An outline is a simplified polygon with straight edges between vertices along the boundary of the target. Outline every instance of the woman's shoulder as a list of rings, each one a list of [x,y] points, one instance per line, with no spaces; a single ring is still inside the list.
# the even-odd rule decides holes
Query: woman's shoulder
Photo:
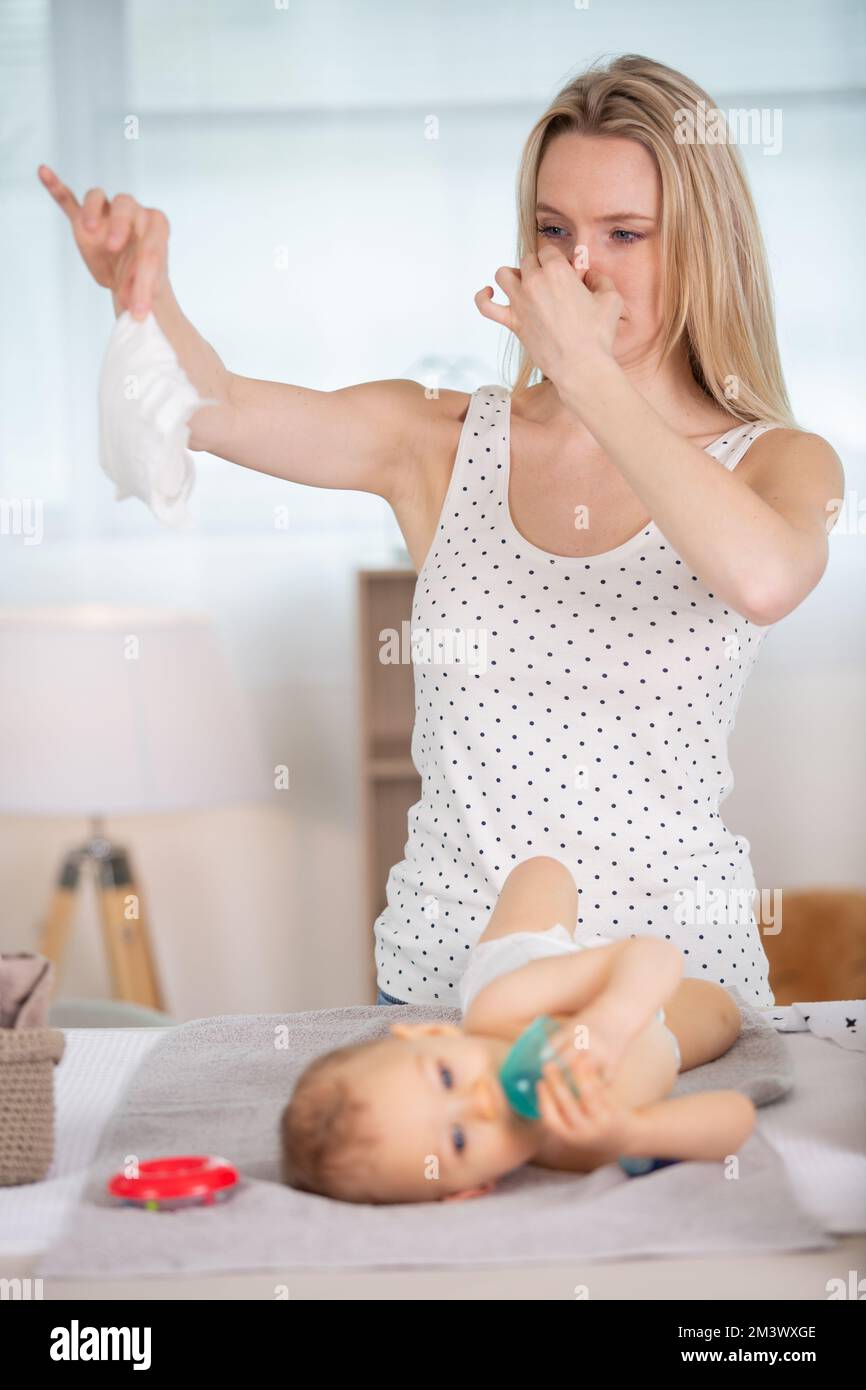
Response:
[[[845,481],[841,460],[828,440],[793,423],[767,417],[744,421],[736,417],[719,414],[717,432],[708,427],[707,435],[689,434],[687,438],[700,447],[705,448],[717,439],[725,443],[724,432],[746,435],[747,440],[754,433],[737,471],[743,480],[758,490],[775,487],[783,481],[788,489],[793,482],[798,490],[814,491],[828,496],[841,497]]]
[[[470,391],[425,386],[415,382],[416,389],[413,405],[413,454],[421,463],[420,475],[432,480],[433,493],[441,499],[448,484],[458,442],[473,399],[486,390],[507,394],[508,388],[491,384],[489,389],[482,385]]]
[[[747,452],[749,480],[761,478],[765,482],[798,480],[799,485],[814,486],[828,495],[841,496],[845,483],[844,469],[838,454],[830,442],[821,435],[801,428],[768,420],[753,422],[760,427],[754,442]]]
[[[812,532],[818,543],[818,560],[822,573],[827,561],[827,537],[835,525],[845,502],[845,474],[840,458],[831,444],[821,436],[806,430],[781,426],[758,433],[738,468],[738,473],[755,494],[801,530]]]

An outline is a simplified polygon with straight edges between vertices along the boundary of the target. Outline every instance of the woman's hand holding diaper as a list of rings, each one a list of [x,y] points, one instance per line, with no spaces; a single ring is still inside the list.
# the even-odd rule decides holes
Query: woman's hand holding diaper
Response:
[[[572,1066],[572,1073],[580,1093],[579,1101],[573,1094],[555,1062],[545,1064],[542,1078],[537,1084],[536,1091],[541,1120],[545,1127],[562,1139],[575,1145],[608,1146],[620,1154],[631,1137],[633,1120],[632,1112],[626,1109],[601,1077],[590,1055],[584,1054],[577,1057]]]

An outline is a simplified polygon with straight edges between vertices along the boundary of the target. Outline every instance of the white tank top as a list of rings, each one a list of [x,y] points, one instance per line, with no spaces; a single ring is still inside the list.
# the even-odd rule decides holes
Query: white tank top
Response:
[[[624,544],[595,556],[570,558],[537,548],[518,533],[508,506],[510,390],[486,384],[472,393],[438,527],[416,583],[411,621],[415,700],[412,759],[422,780],[420,800],[409,810],[405,857],[389,871],[385,908],[374,925],[378,987],[402,1001],[459,1006],[459,981],[510,869],[530,855],[548,854],[569,864],[580,893],[578,936],[597,932],[614,939],[653,935],[673,941],[684,953],[686,975],[736,987],[754,1007],[773,1006],[759,930],[749,840],[728,830],[718,810],[734,784],[726,748],[744,686],[766,632],[726,605],[686,566],[653,521]],[[775,425],[765,422],[743,424],[720,437],[705,451],[732,470],[756,436]]]

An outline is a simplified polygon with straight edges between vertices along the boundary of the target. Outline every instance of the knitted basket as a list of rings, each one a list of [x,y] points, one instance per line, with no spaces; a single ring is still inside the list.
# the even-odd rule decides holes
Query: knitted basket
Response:
[[[43,1180],[52,1162],[54,1146],[54,1067],[64,1053],[65,1037],[61,1030],[45,1026],[16,1029],[0,1028],[0,1187]]]

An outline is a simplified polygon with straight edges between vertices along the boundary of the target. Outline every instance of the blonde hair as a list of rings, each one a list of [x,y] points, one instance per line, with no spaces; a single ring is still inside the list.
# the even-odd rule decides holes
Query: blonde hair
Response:
[[[725,410],[743,422],[761,419],[797,429],[785,386],[777,344],[771,284],[763,238],[741,158],[735,143],[679,142],[674,138],[686,112],[696,114],[698,101],[714,112],[714,103],[705,91],[680,72],[640,55],[626,54],[603,66],[595,64],[564,86],[530,132],[524,146],[517,179],[518,259],[537,246],[537,177],[543,155],[551,141],[562,132],[635,139],[651,153],[661,176],[661,254],[664,315],[661,356],[663,362],[684,334],[689,361],[696,383]],[[511,394],[527,388],[536,369],[521,343],[512,336],[509,351],[518,343],[519,363]]]

